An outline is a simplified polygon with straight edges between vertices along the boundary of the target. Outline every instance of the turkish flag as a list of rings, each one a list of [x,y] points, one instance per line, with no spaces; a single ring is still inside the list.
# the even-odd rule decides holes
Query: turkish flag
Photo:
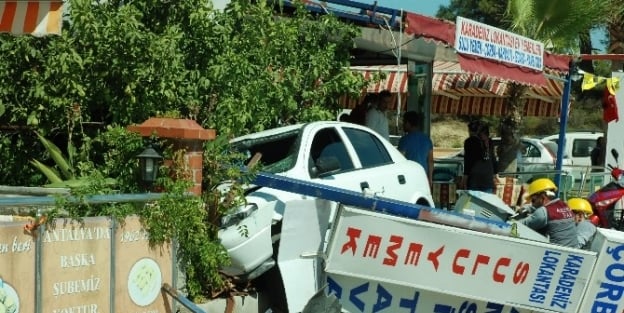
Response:
[[[603,101],[603,120],[608,123],[614,120],[617,122],[619,119],[618,110],[615,95],[611,94],[608,88],[604,88]]]

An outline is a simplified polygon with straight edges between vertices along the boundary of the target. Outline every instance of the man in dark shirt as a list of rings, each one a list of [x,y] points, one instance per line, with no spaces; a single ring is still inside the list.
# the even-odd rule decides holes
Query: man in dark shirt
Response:
[[[596,145],[591,152],[590,159],[591,157],[592,172],[603,172],[604,170],[605,157],[604,152],[605,147],[604,144],[604,139],[602,136],[596,139]]]
[[[461,187],[470,190],[474,190],[493,193],[494,185],[495,165],[492,145],[489,136],[489,127],[485,124],[478,121],[471,121],[468,126],[470,135],[464,142],[464,175],[462,181]]]

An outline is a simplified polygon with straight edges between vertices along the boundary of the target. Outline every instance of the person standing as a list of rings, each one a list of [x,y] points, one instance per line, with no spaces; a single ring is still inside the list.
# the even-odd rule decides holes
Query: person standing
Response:
[[[596,139],[596,146],[592,150],[590,155],[592,168],[592,172],[604,172],[605,156],[605,146],[604,137],[601,136]],[[603,168],[597,168],[601,166]]]
[[[366,126],[372,129],[382,136],[388,140],[390,139],[389,130],[388,119],[386,115],[386,111],[389,106],[392,99],[391,94],[388,90],[384,90],[379,93],[377,100],[371,106],[367,112],[366,117]]]
[[[539,178],[529,184],[527,197],[531,202],[530,206],[521,208],[530,212],[530,215],[517,221],[548,237],[551,243],[569,247],[577,248],[579,244],[577,237],[577,229],[573,213],[565,202],[559,199],[556,194],[557,188],[555,184],[549,178]]]
[[[356,106],[349,114],[349,121],[361,125],[366,125],[366,116],[368,111],[372,104],[372,103],[376,102],[377,94],[373,94],[367,93],[363,100],[359,103]]]
[[[419,163],[423,168],[427,174],[430,186],[432,186],[433,162],[433,144],[429,136],[419,131],[418,125],[423,121],[423,114],[412,111],[408,111],[403,116],[403,127],[405,134],[400,139],[398,145],[398,150],[408,159]]]
[[[460,187],[470,190],[474,190],[492,193],[494,189],[495,163],[491,141],[489,137],[489,127],[485,124],[479,121],[471,121],[468,126],[470,136],[464,142],[464,171]]]
[[[573,198],[568,200],[568,205],[572,211],[575,215],[574,219],[576,223],[577,233],[578,248],[588,250],[597,231],[596,226],[589,221],[588,217],[592,215],[593,211],[590,203],[586,199],[580,198]]]

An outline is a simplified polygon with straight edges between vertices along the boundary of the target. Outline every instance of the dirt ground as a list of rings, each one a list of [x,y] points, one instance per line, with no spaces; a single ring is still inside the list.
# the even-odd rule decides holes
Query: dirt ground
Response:
[[[434,147],[434,159],[436,158],[440,158],[445,157],[453,153],[457,152],[461,150],[461,148],[450,148]]]

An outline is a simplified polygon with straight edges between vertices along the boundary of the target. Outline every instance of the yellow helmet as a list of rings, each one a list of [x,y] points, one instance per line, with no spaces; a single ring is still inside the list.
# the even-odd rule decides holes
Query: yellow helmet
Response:
[[[593,214],[592,208],[590,203],[585,199],[581,198],[573,198],[568,200],[568,205],[570,209],[574,212],[581,212],[589,215]]]
[[[528,189],[527,197],[529,197],[535,194],[549,190],[556,191],[557,189],[556,185],[550,179],[546,178],[539,178],[529,184]]]

